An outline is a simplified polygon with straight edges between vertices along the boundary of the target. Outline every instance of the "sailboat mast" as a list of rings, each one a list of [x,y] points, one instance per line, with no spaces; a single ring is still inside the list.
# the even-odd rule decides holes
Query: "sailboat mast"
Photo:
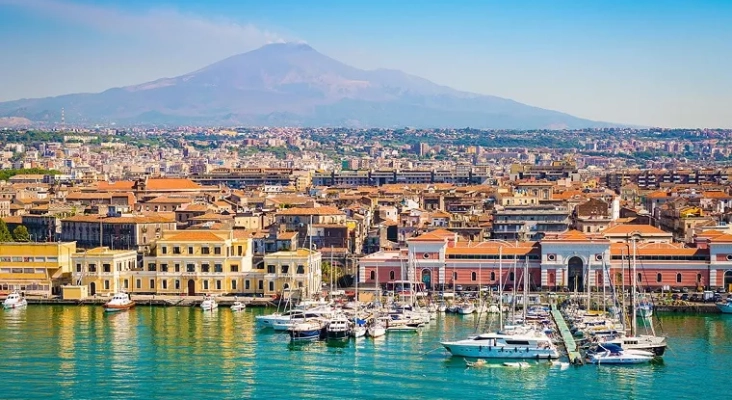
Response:
[[[525,270],[523,280],[524,278],[524,287],[523,310],[523,318],[524,322],[526,321],[528,304],[529,287],[529,279],[528,258],[528,254],[525,260]]]
[[[591,292],[590,288],[591,276],[591,266],[592,260],[591,256],[588,260],[587,268],[586,289],[587,299],[586,306],[586,310],[589,312],[591,309]]]
[[[501,245],[499,248],[499,329],[500,331],[503,327],[503,294],[502,284],[503,280],[502,279],[502,250],[503,246]]]
[[[633,281],[631,292],[632,311],[631,320],[631,335],[635,336],[637,331],[636,310],[636,284],[637,286],[636,259],[637,254],[636,245],[636,239],[634,236],[633,241],[633,248],[632,271],[632,283]]]

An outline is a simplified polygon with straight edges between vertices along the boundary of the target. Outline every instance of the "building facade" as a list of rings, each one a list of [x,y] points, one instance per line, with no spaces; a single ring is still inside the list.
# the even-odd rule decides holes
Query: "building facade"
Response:
[[[60,285],[70,279],[72,257],[76,251],[76,246],[75,242],[65,243],[60,242],[50,243],[26,243],[12,242],[0,244],[0,293],[8,293],[16,290],[30,294],[50,295],[58,292]]]
[[[72,281],[74,285],[87,287],[87,294],[92,295],[112,295],[118,292],[129,291],[131,287],[132,271],[137,268],[137,252],[133,250],[112,250],[107,247],[100,247],[73,254],[72,259]]]

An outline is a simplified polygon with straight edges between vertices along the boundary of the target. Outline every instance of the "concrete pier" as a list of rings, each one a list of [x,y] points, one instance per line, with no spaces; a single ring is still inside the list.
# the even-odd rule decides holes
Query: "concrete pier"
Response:
[[[568,356],[570,363],[574,365],[580,365],[584,363],[584,361],[579,351],[579,349],[569,328],[563,316],[556,306],[556,304],[552,304],[551,309],[551,313],[556,325],[563,340]]]

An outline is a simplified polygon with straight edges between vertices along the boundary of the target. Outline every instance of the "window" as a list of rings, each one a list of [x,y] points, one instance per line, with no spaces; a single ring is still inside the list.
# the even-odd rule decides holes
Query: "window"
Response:
[[[296,273],[299,274],[304,274],[305,267],[303,266],[305,265],[298,265],[297,268]]]
[[[457,276],[457,272],[453,272],[452,277],[453,280],[457,280],[458,274]]]
[[[96,265],[94,264],[89,264],[88,267],[89,272],[96,272],[97,268],[96,270]]]
[[[203,283],[203,288],[204,290],[208,290],[209,288],[209,282],[208,280],[204,280]]]
[[[186,267],[186,272],[190,273],[194,273],[195,271],[195,264],[187,264]]]
[[[250,290],[250,282],[249,280],[245,280],[245,290]]]
[[[216,280],[216,288],[217,290],[221,290],[222,288],[222,281],[220,280]]]
[[[174,271],[176,272],[180,272],[180,265],[179,263],[175,263],[174,266]]]
[[[243,254],[243,247],[241,246],[237,246],[237,254],[238,256],[242,256]]]
[[[477,279],[477,274],[476,272],[472,272],[471,275],[471,279],[472,281],[476,281]]]
[[[151,290],[155,288],[155,281],[154,279],[150,279],[150,288]]]
[[[148,271],[156,271],[156,263],[149,263],[148,266]]]
[[[190,246],[188,248],[188,254],[192,254],[190,255],[194,254],[194,247]]]
[[[214,250],[214,254],[217,255],[221,255],[221,248],[219,247],[215,247]]]
[[[82,272],[82,264],[78,263],[76,265],[76,272]]]
[[[126,278],[123,282],[123,285],[124,289],[129,289],[129,282]]]
[[[230,271],[233,272],[238,272],[238,265],[236,264],[232,264],[230,267]]]
[[[180,280],[177,280],[177,278],[174,282],[174,288],[177,290],[181,289],[180,288]]]
[[[289,265],[282,265],[281,268],[281,273],[283,274],[287,274],[289,270]]]
[[[510,272],[509,275],[509,282],[513,282],[515,277],[514,272]]]
[[[637,273],[637,282],[642,283],[642,275],[641,273]]]
[[[110,281],[108,280],[104,280],[104,288],[105,290],[109,290],[110,288]]]
[[[495,272],[491,272],[490,275],[490,279],[491,281],[495,281],[496,280],[496,276]]]
[[[173,248],[173,254],[181,254],[181,252],[180,247],[176,246],[174,247]]]
[[[216,263],[214,266],[214,272],[218,273],[222,273],[223,271],[223,267],[221,263]]]
[[[677,273],[676,276],[676,283],[681,283],[682,281],[682,275],[681,273]]]
[[[206,263],[202,264],[201,265],[201,271],[204,273],[206,273],[210,272],[210,265]]]
[[[236,280],[232,280],[231,283],[231,289],[234,290],[232,291],[237,290],[237,282]]]
[[[161,264],[160,267],[161,272],[166,272],[167,274],[168,270],[168,264]]]
[[[201,254],[205,255],[209,255],[210,254],[210,250],[209,247],[202,247],[201,250]]]
[[[394,280],[395,278],[395,273],[394,271],[390,271],[389,275],[390,279],[390,280]]]
[[[370,274],[370,280],[375,280],[375,271],[371,271]]]
[[[167,254],[167,248],[166,246],[162,246],[161,249],[162,254],[165,254],[163,255]]]
[[[138,279],[136,281],[136,289],[141,289],[141,281],[142,280]]]
[[[656,281],[657,279],[657,282],[660,282],[658,283],[662,282],[662,275],[663,274],[659,273],[657,275]]]
[[[259,290],[263,290],[263,282],[264,281],[260,280],[258,282],[258,288]]]
[[[111,265],[109,264],[103,264],[103,272],[108,273],[112,272],[111,271]]]
[[[161,285],[163,290],[167,290],[168,289],[167,280],[162,280]]]
[[[270,293],[272,291],[274,291],[274,283],[275,282],[271,281],[269,283],[269,289]]]
[[[698,273],[697,276],[696,281],[698,284],[701,283],[702,279],[702,274]]]
[[[275,274],[275,265],[267,265],[267,273],[273,274],[274,272]]]

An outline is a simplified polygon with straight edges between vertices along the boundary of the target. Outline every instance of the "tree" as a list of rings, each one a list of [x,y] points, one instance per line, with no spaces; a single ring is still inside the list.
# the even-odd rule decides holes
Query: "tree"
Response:
[[[23,225],[19,225],[12,231],[12,235],[15,241],[18,242],[29,242],[30,240],[30,235],[28,229]]]
[[[1,220],[0,221],[0,243],[3,242],[12,242],[13,238],[11,234],[5,221]]]

